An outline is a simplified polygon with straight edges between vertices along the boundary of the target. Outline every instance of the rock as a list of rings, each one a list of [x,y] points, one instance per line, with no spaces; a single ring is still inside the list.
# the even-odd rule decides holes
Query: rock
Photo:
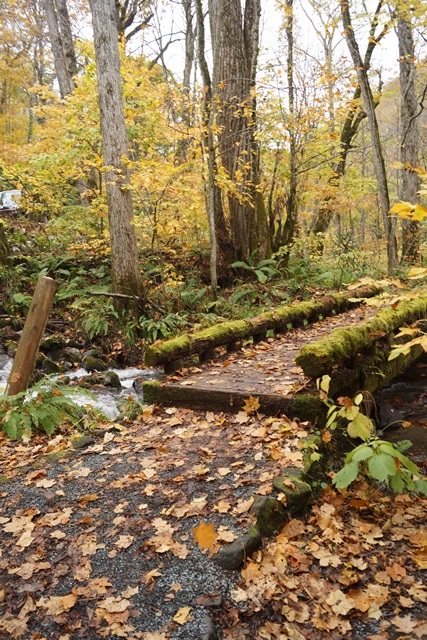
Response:
[[[281,502],[276,498],[263,496],[256,496],[251,511],[253,513],[257,516],[256,528],[262,536],[270,536],[283,526],[287,518],[287,513],[285,508]]]
[[[98,359],[105,360],[105,356],[101,350],[97,349],[89,349],[83,353],[83,357],[85,358],[89,357],[93,357]]]
[[[46,356],[43,360],[41,366],[44,373],[48,375],[53,374],[59,373],[63,373],[66,369],[60,365],[56,362],[50,358]]]
[[[77,348],[68,346],[64,349],[64,355],[68,361],[69,361],[73,364],[80,364],[83,358],[83,357],[81,353]]]
[[[207,613],[203,618],[201,628],[202,635],[200,636],[200,640],[218,640],[218,636],[215,624],[210,616]]]
[[[122,387],[119,376],[113,371],[106,371],[106,372],[102,374],[101,379],[102,377],[102,383],[104,386],[111,387],[117,389],[121,389]]]
[[[240,536],[232,543],[221,548],[213,558],[213,560],[223,568],[229,570],[240,570],[248,557],[252,556],[254,552],[261,548],[262,544],[262,537],[259,531],[253,526],[248,533]]]
[[[58,334],[52,334],[42,340],[40,347],[41,350],[47,352],[54,351],[60,349],[64,346],[65,341],[64,337]]]
[[[286,474],[274,479],[273,483],[275,488],[286,495],[286,509],[293,515],[299,515],[305,512],[312,497],[312,490],[309,484],[296,475]]]
[[[9,357],[13,358],[16,352],[17,346],[17,345],[13,343],[9,343],[6,348],[6,352]]]
[[[83,368],[90,372],[93,371],[106,371],[107,367],[106,363],[99,359],[94,356],[88,355],[83,358],[82,363]]]
[[[88,435],[82,435],[80,436],[76,436],[71,438],[70,440],[72,447],[76,450],[84,448],[94,443],[95,441],[93,437]]]

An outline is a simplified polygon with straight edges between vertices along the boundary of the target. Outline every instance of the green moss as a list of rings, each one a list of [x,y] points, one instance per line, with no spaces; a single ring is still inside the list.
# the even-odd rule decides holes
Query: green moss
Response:
[[[410,324],[419,319],[427,316],[427,298],[423,297],[408,303],[401,303],[397,309],[384,309],[379,311],[377,316],[358,326],[336,329],[327,337],[323,339],[302,347],[296,358],[296,363],[303,368],[305,375],[315,377],[331,372],[333,366],[348,361],[362,351],[370,347],[373,342],[395,330],[404,324]]]
[[[335,294],[316,301],[307,301],[281,306],[273,310],[248,319],[225,322],[191,334],[185,334],[176,338],[154,344],[147,349],[144,360],[147,366],[154,366],[193,356],[207,351],[218,346],[228,344],[240,339],[246,339],[257,334],[262,334],[269,330],[280,331],[286,331],[289,324],[295,326],[302,323],[317,320],[319,314],[328,315],[336,311],[343,311],[356,303],[351,302],[349,294]],[[365,297],[376,294],[378,290],[374,288],[362,290]],[[353,291],[352,296],[356,295]]]
[[[147,381],[144,381],[142,386],[143,402],[145,403],[152,404],[161,403],[161,391],[162,387],[161,383],[157,380],[151,380]]]

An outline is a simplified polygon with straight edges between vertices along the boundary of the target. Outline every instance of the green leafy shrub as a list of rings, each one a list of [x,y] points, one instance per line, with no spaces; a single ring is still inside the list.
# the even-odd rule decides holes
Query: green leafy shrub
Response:
[[[344,467],[333,477],[333,483],[339,489],[349,486],[357,477],[360,473],[385,484],[397,492],[414,491],[427,495],[427,481],[420,477],[420,472],[417,466],[408,458],[402,452],[411,447],[412,442],[405,440],[395,444],[375,438],[371,438],[351,451],[346,457]]]
[[[241,269],[252,273],[258,282],[264,283],[276,276],[280,275],[280,270],[278,268],[276,260],[272,259],[266,259],[256,263],[252,256],[247,262],[240,261],[234,262],[231,266],[235,269]]]
[[[77,387],[68,387],[54,383],[54,381],[43,379],[29,389],[12,396],[0,396],[0,418],[3,430],[11,439],[29,438],[34,430],[43,431],[50,436],[57,427],[65,422],[77,422],[87,413],[86,409],[75,402],[76,397],[85,394],[90,398],[90,394]]]
[[[343,467],[334,477],[332,481],[338,489],[346,488],[361,474],[369,478],[385,484],[396,492],[415,491],[427,495],[427,481],[420,477],[420,471],[416,465],[402,453],[413,445],[409,440],[401,441],[395,444],[379,439],[376,435],[376,430],[373,421],[362,412],[363,393],[358,393],[354,399],[344,397],[338,398],[336,405],[328,396],[330,380],[330,376],[325,375],[317,381],[317,385],[321,399],[329,406],[327,417],[326,428],[333,430],[342,424],[350,438],[358,438],[365,441],[356,447],[346,456]]]

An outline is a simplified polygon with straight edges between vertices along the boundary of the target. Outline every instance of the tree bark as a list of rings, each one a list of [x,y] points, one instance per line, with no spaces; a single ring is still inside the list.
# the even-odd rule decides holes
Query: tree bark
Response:
[[[214,96],[218,103],[216,122],[218,126],[218,144],[222,166],[230,183],[225,191],[229,217],[231,236],[234,249],[235,258],[246,261],[253,255],[258,261],[270,254],[270,246],[266,211],[260,187],[259,164],[259,148],[255,138],[256,124],[256,103],[254,95],[255,79],[259,41],[260,0],[246,0],[243,16],[241,0],[210,0],[209,4],[214,70],[213,88]]]
[[[317,237],[315,249],[319,254],[323,254],[324,242],[323,234],[327,231],[335,210],[335,197],[345,174],[347,159],[360,125],[367,115],[361,103],[361,88],[359,84],[354,91],[352,99],[340,133],[340,143],[337,161],[333,165],[332,172],[328,179],[329,192],[319,204],[318,213],[309,231]],[[378,36],[376,33],[382,1],[380,0],[371,21],[368,43],[363,61],[363,67],[368,73],[371,63],[372,55],[376,47],[387,33],[389,29],[388,25],[384,26]],[[375,100],[375,107],[379,105],[379,100]]]
[[[288,96],[288,106],[290,123],[289,132],[289,191],[286,203],[286,219],[280,240],[279,246],[285,246],[289,248],[293,241],[297,223],[297,146],[295,126],[295,103],[294,80],[293,70],[294,68],[294,35],[293,31],[294,19],[294,13],[293,0],[286,0],[285,11],[285,34],[287,45],[287,60],[286,64]],[[286,257],[285,266],[289,259],[289,251]]]
[[[203,146],[207,156],[208,176],[206,187],[206,205],[209,223],[211,247],[211,263],[210,267],[212,288],[216,287],[218,271],[231,263],[233,258],[231,242],[224,215],[220,188],[217,183],[218,173],[214,134],[215,110],[211,78],[205,55],[205,33],[203,11],[201,0],[195,0],[198,38],[198,58],[203,84],[203,98],[202,113],[204,130],[203,137]]]
[[[112,278],[113,292],[139,297],[142,292],[142,286],[135,232],[132,224],[133,208],[126,158],[128,154],[128,142],[126,133],[122,98],[117,26],[114,0],[90,0],[93,26],[98,85],[103,153],[105,168],[105,177],[109,219],[112,268]]]
[[[60,10],[58,13],[54,0],[44,0],[44,5],[50,40],[54,62],[61,98],[64,98],[72,92],[75,87],[72,70],[77,71],[75,59],[75,54],[71,53],[71,47],[74,52],[74,50],[68,16],[68,26],[65,25],[68,14],[64,0],[60,0]],[[61,27],[65,30],[65,34],[61,33]]]
[[[358,80],[369,125],[371,135],[374,166],[377,180],[381,210],[383,218],[387,245],[387,271],[390,276],[397,265],[397,249],[395,233],[395,220],[389,216],[390,204],[386,171],[378,125],[375,112],[375,105],[367,73],[360,55],[359,49],[351,22],[348,0],[340,0],[344,30],[347,43],[357,75]]]
[[[399,187],[399,199],[413,203],[417,202],[419,185],[419,174],[415,171],[419,163],[419,129],[417,115],[418,108],[415,85],[416,72],[415,61],[415,51],[413,35],[413,28],[409,20],[401,16],[398,22],[397,29],[399,48],[400,92],[400,160],[403,165],[401,181]],[[420,238],[420,225],[417,221],[402,220],[402,260],[407,260],[415,263],[419,258]]]

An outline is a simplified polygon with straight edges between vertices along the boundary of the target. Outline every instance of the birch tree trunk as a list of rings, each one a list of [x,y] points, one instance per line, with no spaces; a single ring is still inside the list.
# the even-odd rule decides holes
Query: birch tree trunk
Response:
[[[114,0],[90,0],[93,26],[98,85],[103,154],[105,169],[105,178],[108,208],[112,266],[112,283],[114,292],[134,296],[137,300],[142,292],[142,286],[135,232],[132,224],[133,208],[126,158],[128,154],[128,142],[126,133],[122,98],[117,25]]]
[[[389,216],[390,204],[388,186],[384,159],[378,125],[375,112],[375,105],[366,69],[363,64],[351,22],[348,0],[340,0],[344,32],[348,47],[356,72],[370,129],[374,166],[377,180],[381,210],[383,218],[387,245],[387,271],[390,276],[397,265],[397,249],[395,231],[395,219]]]

